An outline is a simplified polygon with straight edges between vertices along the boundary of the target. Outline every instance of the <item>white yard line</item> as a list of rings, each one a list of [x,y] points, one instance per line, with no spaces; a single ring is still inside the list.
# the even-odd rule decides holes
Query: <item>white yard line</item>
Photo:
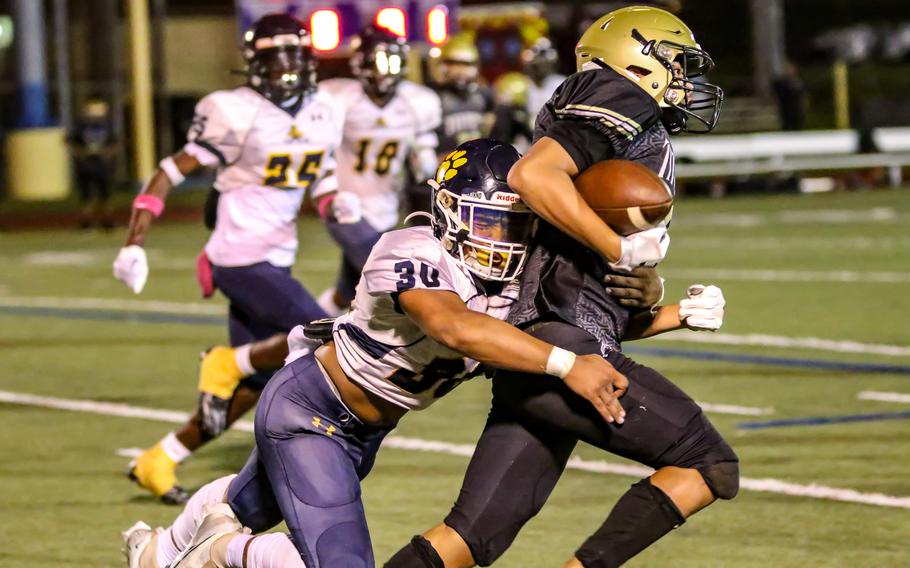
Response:
[[[741,478],[741,487],[748,490],[879,506],[910,509],[910,497],[891,496],[878,493],[864,493],[850,489],[836,488],[812,484],[799,484],[773,479],[759,479]],[[103,415],[147,419],[180,424],[188,415],[178,412],[130,406],[129,405],[48,397],[5,391],[0,391],[0,402],[91,413]],[[446,442],[396,436],[389,436],[384,443],[385,446],[404,450],[428,452],[467,457],[473,454],[474,446],[469,444],[454,444]],[[653,470],[641,466],[618,464],[597,460],[587,460],[574,456],[567,465],[571,469],[597,473],[641,477]],[[234,424],[233,428],[246,431],[252,431],[252,424],[246,420]]]
[[[705,280],[712,279],[746,281],[781,282],[822,282],[845,283],[910,283],[910,272],[876,271],[849,271],[845,270],[835,271],[780,270],[748,269],[692,268],[682,269],[661,269],[661,274],[667,277]]]
[[[857,396],[858,399],[863,400],[867,400],[898,403],[910,403],[910,394],[893,392],[871,391],[861,391]]]
[[[13,259],[27,265],[41,267],[77,267],[110,266],[116,255],[116,249],[83,249],[81,250],[46,250],[29,253],[19,257],[7,256],[3,259],[7,262]],[[195,258],[175,258],[163,249],[146,249],[147,254],[152,272],[156,269],[185,270],[195,270]],[[304,257],[298,260],[298,266],[305,270],[313,272],[329,272],[338,270],[340,261],[325,259],[308,259]]]
[[[696,402],[706,412],[721,414],[748,416],[759,416],[774,414],[774,408],[765,408],[741,406],[737,405]]]
[[[759,334],[747,334],[743,335],[724,333],[710,333],[686,331],[678,331],[652,337],[651,340],[660,341],[729,345],[792,348],[819,350],[840,353],[851,353],[880,355],[900,357],[910,357],[910,346],[867,343],[844,340],[833,340],[811,337],[794,337]]]
[[[878,222],[895,222],[900,220],[901,215],[894,209],[890,207],[876,207],[864,210],[846,209],[822,209],[769,212],[765,213],[717,213],[681,215],[674,219],[674,223],[684,227],[697,226],[716,226],[751,227],[780,224],[840,224]]]
[[[798,247],[794,247],[794,240],[776,237],[738,237],[726,235],[721,239],[714,237],[703,237],[683,235],[677,237],[674,246],[695,249],[756,250],[773,250],[781,252],[792,247],[796,252],[808,249],[842,250],[847,249],[865,250],[900,249],[910,248],[910,238],[898,237],[832,237],[820,238],[800,237],[798,243]]]

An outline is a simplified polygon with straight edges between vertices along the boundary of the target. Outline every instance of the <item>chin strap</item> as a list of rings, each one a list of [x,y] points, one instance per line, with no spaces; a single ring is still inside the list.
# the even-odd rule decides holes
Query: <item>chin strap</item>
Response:
[[[434,217],[429,213],[422,211],[415,211],[406,216],[403,222],[405,225],[412,219],[420,217],[426,217],[431,220],[431,225],[436,222]]]

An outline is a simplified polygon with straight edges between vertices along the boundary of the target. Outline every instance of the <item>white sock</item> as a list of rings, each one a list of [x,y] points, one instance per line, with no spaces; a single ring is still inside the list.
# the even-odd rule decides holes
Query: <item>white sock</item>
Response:
[[[254,536],[250,535],[237,535],[228,544],[226,561],[229,568],[306,568],[302,559],[286,533],[269,533]],[[242,562],[246,551],[246,565]]]
[[[205,506],[225,502],[225,498],[229,484],[236,475],[230,475],[218,479],[200,488],[187,502],[184,509],[177,517],[172,525],[159,535],[157,549],[157,561],[160,566],[169,566],[178,555],[188,546],[204,516]]]
[[[327,313],[329,317],[336,317],[342,315],[345,310],[336,304],[334,300],[335,288],[331,287],[323,291],[316,300],[318,305]]]
[[[244,378],[256,373],[256,370],[253,366],[250,360],[251,344],[246,344],[235,348],[235,361],[239,369],[243,374]]]
[[[177,438],[175,432],[170,432],[161,440],[162,448],[166,455],[175,462],[179,463],[183,461],[192,454],[192,451],[185,447]]]

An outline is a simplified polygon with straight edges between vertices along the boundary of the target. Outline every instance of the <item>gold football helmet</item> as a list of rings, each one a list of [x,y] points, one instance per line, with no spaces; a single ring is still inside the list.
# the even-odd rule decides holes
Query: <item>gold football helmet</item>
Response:
[[[636,84],[656,100],[663,109],[672,131],[690,130],[688,120],[694,118],[702,127],[699,131],[709,132],[717,123],[724,92],[718,86],[696,79],[714,68],[713,60],[697,43],[691,30],[679,18],[661,9],[650,7],[635,6],[615,10],[596,20],[581,37],[575,50],[578,71],[589,69],[593,65],[611,68]]]
[[[521,72],[513,71],[502,75],[494,82],[494,96],[497,103],[505,105],[525,107],[527,103],[530,84],[530,79]]]
[[[436,84],[450,87],[458,91],[467,91],[472,89],[476,84],[479,74],[480,57],[472,34],[462,33],[450,38],[448,42],[439,48],[438,52],[431,52],[430,71],[432,79]]]

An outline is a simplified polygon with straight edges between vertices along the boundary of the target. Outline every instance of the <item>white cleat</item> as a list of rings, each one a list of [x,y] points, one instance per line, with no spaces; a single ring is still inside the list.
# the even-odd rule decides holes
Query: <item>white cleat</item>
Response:
[[[212,547],[219,538],[230,533],[239,533],[243,528],[230,507],[225,502],[205,507],[205,514],[193,538],[185,550],[171,563],[170,568],[206,568],[217,566],[212,560]]]
[[[121,533],[124,543],[123,551],[126,556],[129,568],[141,568],[140,560],[144,552],[157,532],[152,530],[149,525],[142,521],[138,521],[132,526]]]

